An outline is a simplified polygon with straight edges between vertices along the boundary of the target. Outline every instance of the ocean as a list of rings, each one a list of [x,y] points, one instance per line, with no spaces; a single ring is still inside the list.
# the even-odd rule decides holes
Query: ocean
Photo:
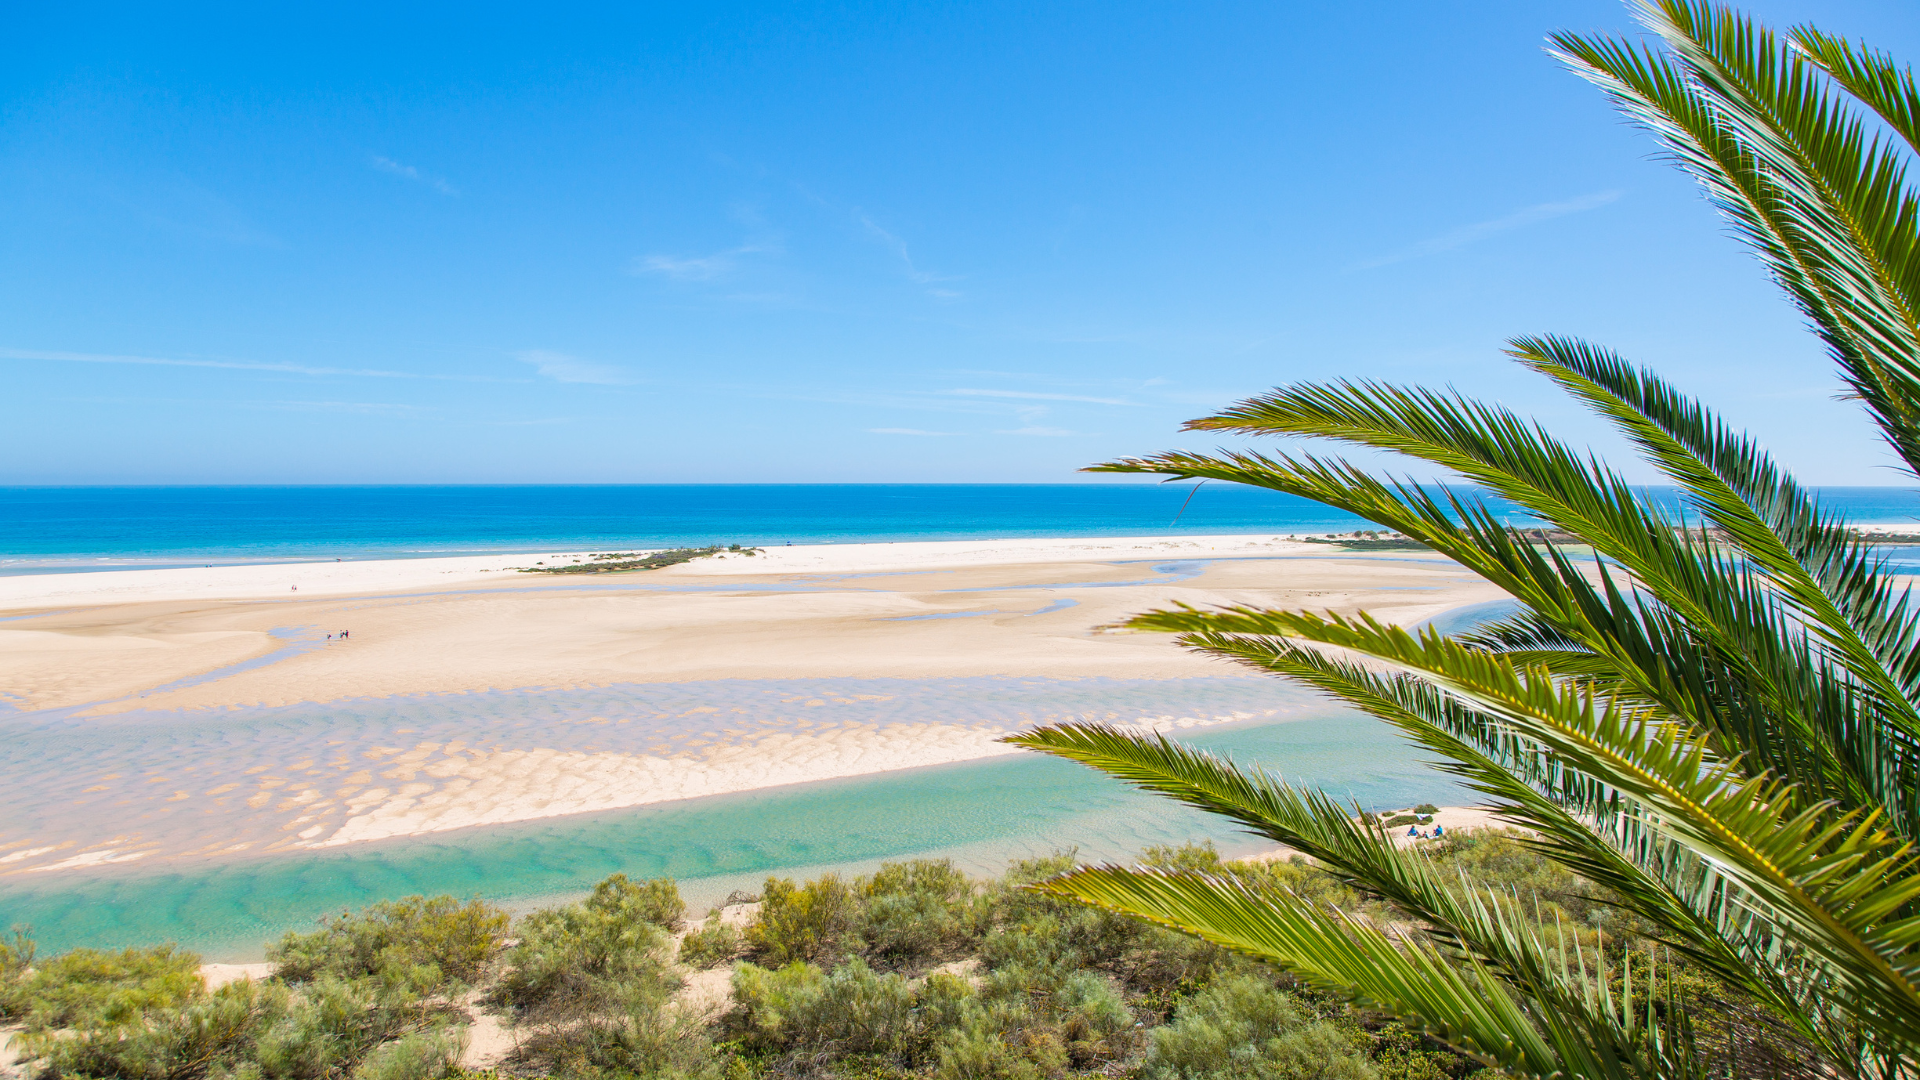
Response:
[[[751,546],[1033,537],[1349,532],[1368,523],[1309,500],[1241,485],[1108,483],[1045,485],[575,485],[119,487],[0,487],[0,574],[310,560],[397,558],[561,550],[607,550],[739,543]],[[1920,522],[1920,494],[1905,488],[1825,488],[1819,498],[1858,523]],[[1649,498],[1672,506],[1671,489],[1648,488]]]

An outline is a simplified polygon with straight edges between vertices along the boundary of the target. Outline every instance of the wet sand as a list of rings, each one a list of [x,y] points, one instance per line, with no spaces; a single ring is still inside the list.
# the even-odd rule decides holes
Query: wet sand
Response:
[[[1360,610],[1406,624],[1499,594],[1453,564],[1426,553],[1356,554],[1276,538],[1236,537],[814,546],[707,559],[655,571],[585,575],[522,574],[511,568],[568,561],[557,555],[113,572],[0,579],[0,674],[8,776],[22,777],[0,807],[0,875],[82,869],[128,861],[328,847],[1007,754],[998,737],[1033,723],[1083,717],[1171,730],[1285,715],[1293,698],[1263,696],[1274,681],[1176,648],[1167,636],[1119,629],[1127,615],[1176,602]]]

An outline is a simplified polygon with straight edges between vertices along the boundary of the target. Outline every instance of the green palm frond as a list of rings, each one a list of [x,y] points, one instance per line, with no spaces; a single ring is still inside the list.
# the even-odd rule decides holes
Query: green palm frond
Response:
[[[1883,54],[1857,46],[1843,38],[1826,35],[1811,27],[1799,27],[1789,33],[1790,39],[1810,61],[1818,65],[1843,88],[1869,107],[1915,151],[1920,153],[1920,92],[1910,70],[1901,68]]]
[[[1466,474],[1558,527],[1577,533],[1627,573],[1632,589],[1617,584],[1605,564],[1584,569],[1556,550],[1543,553],[1485,508],[1408,484],[1387,484],[1346,463],[1238,452],[1214,456],[1174,453],[1095,466],[1098,471],[1154,472],[1177,478],[1209,477],[1265,486],[1335,506],[1414,538],[1465,565],[1527,606],[1533,617],[1594,654],[1586,667],[1602,666],[1617,677],[1611,691],[1662,705],[1713,736],[1730,727],[1727,742],[1753,754],[1754,769],[1784,770],[1816,799],[1846,798],[1864,789],[1855,760],[1884,761],[1879,744],[1860,750],[1854,713],[1843,708],[1807,711],[1804,704],[1844,702],[1860,692],[1807,646],[1798,618],[1748,562],[1723,555],[1710,539],[1685,533],[1637,500],[1637,492],[1617,476],[1580,463],[1570,451],[1497,409],[1456,409],[1454,398],[1375,385],[1331,384],[1289,387],[1188,425],[1195,428],[1331,437],[1411,454]],[[1667,612],[1687,622],[1685,633],[1660,633]],[[1770,705],[1759,710],[1737,707],[1753,697]],[[1758,720],[1794,730],[1750,730]],[[1661,602],[1656,616],[1638,596]]]
[[[1421,918],[1440,936],[1488,963],[1514,972],[1536,968],[1539,962],[1515,957],[1484,934],[1474,935],[1452,900],[1436,899],[1432,880],[1423,866],[1319,792],[1301,791],[1270,775],[1238,769],[1231,763],[1166,740],[1087,725],[1062,725],[1014,736],[1007,741],[1087,764],[1140,788],[1237,821],[1249,830],[1304,853],[1353,888],[1388,899]],[[1615,888],[1626,905],[1664,926],[1677,922],[1690,928],[1664,942],[1692,955],[1762,999],[1783,1003],[1789,1016],[1801,1006],[1783,986],[1753,979],[1748,963],[1719,936],[1725,925],[1689,908],[1686,900],[1646,877],[1564,805],[1582,805],[1587,817],[1618,816],[1610,804],[1592,798],[1593,788],[1551,764],[1536,745],[1490,730],[1482,720],[1406,680],[1389,681],[1372,689],[1387,713],[1421,745],[1444,754],[1448,769],[1499,802],[1512,823],[1535,831],[1534,843],[1574,858],[1593,881]],[[1344,694],[1375,677],[1305,653],[1302,680]]]
[[[1798,48],[1781,43],[1752,21],[1702,2],[1663,1],[1638,5],[1641,17],[1671,51],[1665,54],[1638,45],[1566,34],[1552,36],[1556,54],[1660,138],[1767,263],[1781,285],[1814,322],[1854,392],[1866,402],[1889,441],[1913,470],[1920,471],[1920,282],[1920,212],[1906,182],[1904,161],[1895,148],[1868,135],[1863,124],[1815,77],[1819,70],[1807,59],[1822,40],[1807,30]],[[1897,119],[1903,108],[1897,79],[1892,93],[1875,94]],[[1867,89],[1885,85],[1886,73],[1867,64]],[[1867,54],[1854,52],[1844,71],[1866,62]]]
[[[1696,1075],[1698,1068],[1691,1053],[1676,1053],[1672,1029],[1655,1018],[1645,995],[1638,1011],[1630,995],[1616,1001],[1608,989],[1604,961],[1593,969],[1564,967],[1547,979],[1561,994],[1522,993],[1484,964],[1459,961],[1424,942],[1398,940],[1360,918],[1259,891],[1231,878],[1104,866],[1082,868],[1035,886],[1038,891],[1154,922],[1282,966],[1314,986],[1419,1020],[1425,1033],[1509,1075],[1546,1078],[1569,1075],[1652,1080]],[[1543,957],[1549,949],[1526,929],[1483,906],[1486,922],[1510,937],[1516,952]]]
[[[1905,699],[1920,689],[1915,647],[1920,645],[1920,614],[1913,611],[1910,592],[1882,574],[1883,563],[1860,538],[1826,513],[1748,439],[1730,431],[1714,416],[1656,377],[1584,342],[1549,337],[1515,339],[1510,354],[1600,410],[1694,501],[1695,506],[1791,599],[1860,678],[1911,715]]]
[[[1185,607],[1136,617],[1131,626],[1177,633],[1185,646],[1292,678],[1392,724],[1527,836],[1530,847],[1600,887],[1653,928],[1650,937],[1754,999],[1817,1049],[1836,1076],[1920,1076],[1920,603],[1886,561],[1744,435],[1652,374],[1578,340],[1540,336],[1514,340],[1510,354],[1608,419],[1680,492],[1698,522],[1672,518],[1610,467],[1512,412],[1450,393],[1353,381],[1287,386],[1186,425],[1191,430],[1317,438],[1406,456],[1464,479],[1482,495],[1378,478],[1350,463],[1318,456],[1174,452],[1104,463],[1091,470],[1227,481],[1271,488],[1345,510],[1429,546],[1513,597],[1516,614],[1452,637],[1384,625],[1367,616]],[[1920,149],[1920,85],[1882,54],[1803,26],[1785,38],[1704,0],[1636,0],[1649,43],[1555,34],[1550,51],[1653,132],[1735,225],[1829,347],[1845,382],[1910,470],[1920,474],[1920,198],[1909,183],[1909,155]],[[1610,999],[1583,963],[1570,969],[1509,902],[1466,881],[1450,884],[1328,799],[1163,740],[1090,726],[1033,731],[1010,741],[1087,764],[1295,847],[1350,884],[1403,910],[1422,927],[1413,938],[1230,880],[1105,868],[1081,870],[1039,888],[1190,932],[1281,965],[1319,986],[1401,1014],[1443,1039],[1514,1075],[1688,1075],[1700,1065],[1684,1038]],[[1592,551],[1591,559],[1503,519],[1490,495]]]

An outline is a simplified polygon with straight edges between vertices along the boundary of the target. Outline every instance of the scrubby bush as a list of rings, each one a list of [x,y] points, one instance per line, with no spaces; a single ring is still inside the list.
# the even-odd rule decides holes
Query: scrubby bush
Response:
[[[26,987],[36,950],[35,944],[24,926],[15,926],[11,940],[0,939],[0,1020],[10,1020],[24,1016],[29,1008]]]
[[[621,1080],[721,1080],[726,1075],[725,1062],[717,1053],[702,1023],[676,1011],[659,1008],[656,1003],[642,1002],[636,1008],[597,1015],[577,1027],[559,1033],[539,1032],[525,1046],[528,1059],[537,1062],[552,1078],[605,1077]]]
[[[855,893],[836,875],[831,873],[797,887],[791,879],[768,878],[764,885],[762,906],[745,933],[746,940],[758,958],[776,966],[798,961],[821,963],[838,955],[855,927],[859,907]]]
[[[215,1068],[249,1061],[261,1032],[288,1009],[288,994],[281,986],[244,980],[178,1003],[149,1008],[121,1023],[101,1026],[85,1025],[70,1033],[35,1032],[24,1038],[24,1048],[43,1075],[86,1077],[168,1077],[202,1075]]]
[[[1307,1017],[1288,995],[1252,975],[1231,975],[1184,1001],[1173,1020],[1155,1031],[1143,1075],[1151,1080],[1379,1080],[1378,1070],[1360,1053],[1362,1041],[1352,1028]]]
[[[1086,970],[1070,975],[1046,1003],[1045,1011],[1058,1029],[1061,1043],[1070,1063],[1078,1069],[1124,1056],[1132,1047],[1135,1019],[1122,994],[1110,979]]]
[[[1075,970],[1090,969],[1111,974],[1152,1013],[1164,1013],[1182,993],[1206,981],[1232,961],[1230,955],[1214,945],[1132,920],[1028,891],[1024,886],[1051,877],[1072,867],[1071,853],[1014,863],[1003,880],[989,889],[987,905],[992,932],[981,942],[980,956],[995,978],[1019,981],[1031,992],[1049,992]],[[1222,869],[1216,852],[1204,845],[1185,848],[1149,849],[1149,854],[1163,861],[1176,860],[1188,867]]]
[[[1217,874],[1221,872],[1224,864],[1215,845],[1210,839],[1199,843],[1191,842],[1176,846],[1168,845],[1149,846],[1142,851],[1139,860],[1139,865],[1175,872],[1195,872]]]
[[[500,950],[510,919],[505,913],[476,899],[463,904],[450,896],[412,896],[396,901],[378,903],[356,912],[321,920],[321,930],[305,934],[290,932],[268,950],[268,959],[276,965],[276,976],[296,984],[328,976],[345,979],[379,975],[391,968],[433,967],[444,980],[475,984]]]
[[[947,860],[918,860],[909,862],[883,864],[873,876],[863,881],[857,932],[863,950],[878,959],[895,964],[911,964],[951,953],[973,937],[968,910],[973,888],[971,880]]]
[[[203,992],[204,986],[198,972],[200,957],[167,944],[156,947],[115,952],[80,948],[47,961],[22,983],[20,1011],[29,1028],[110,1027],[137,1023],[146,1010],[181,1005]]]
[[[584,903],[594,909],[646,922],[671,933],[679,928],[685,913],[685,905],[674,879],[662,877],[634,883],[623,873],[615,873],[596,885],[592,893]]]
[[[70,1031],[39,1030],[28,1035],[24,1046],[48,1077],[195,1078],[205,1076],[249,1077],[258,1080],[329,1080],[350,1075],[408,1080],[443,1075],[457,1059],[461,1043],[446,1009],[434,1006],[425,995],[440,978],[432,964],[411,967],[412,980],[398,969],[350,981],[326,974],[291,993],[282,983],[245,980],[177,1001],[156,1004],[112,1023],[101,1017],[80,1017]]]
[[[736,1008],[731,1022],[746,1047],[762,1050],[828,1051],[840,1054],[896,1056],[908,1050],[913,1038],[913,989],[897,974],[876,974],[857,956],[827,973],[809,963],[797,960],[773,971],[748,962],[740,965],[732,976]]]
[[[714,909],[701,927],[689,933],[682,939],[679,955],[680,963],[696,969],[710,968],[734,958],[740,950],[743,938],[739,930],[722,919],[720,910]]]
[[[263,1030],[255,1041],[253,1064],[262,1080],[317,1080],[347,1075],[383,1050],[385,1044],[415,1036],[427,1036],[437,1045],[450,1046],[452,1014],[432,1003],[428,995],[438,986],[439,970],[430,964],[406,968],[390,967],[382,976],[347,980],[328,974],[304,984],[292,998],[286,1012]]]
[[[433,1080],[446,1076],[456,1067],[465,1047],[464,1032],[449,1028],[437,1028],[429,1031],[417,1032],[377,1046],[353,1072],[353,1080]]]
[[[1368,1054],[1381,1080],[1452,1080],[1479,1071],[1477,1063],[1452,1052],[1396,1020],[1366,1033],[1370,1046]]]
[[[1224,870],[1252,888],[1283,890],[1320,907],[1359,908],[1365,900],[1361,895],[1336,877],[1297,854],[1284,861],[1237,862],[1225,865]]]
[[[506,955],[507,969],[499,984],[496,997],[522,1014],[544,1023],[574,1020],[639,993],[662,999],[678,984],[665,964],[665,936],[658,920],[679,918],[678,890],[671,892],[671,905],[660,902],[664,891],[636,885],[619,874],[602,882],[585,901],[563,907],[536,911],[524,917],[516,928],[520,940]]]

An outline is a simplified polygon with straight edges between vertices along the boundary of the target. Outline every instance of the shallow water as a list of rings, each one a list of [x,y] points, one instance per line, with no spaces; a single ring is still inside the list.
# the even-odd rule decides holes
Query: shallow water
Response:
[[[66,710],[0,715],[1,758],[12,780],[0,792],[0,876],[198,855],[240,855],[620,806],[973,757],[997,751],[990,739],[1039,724],[1092,720],[1174,729],[1303,715],[1312,697],[1278,680],[1242,677],[1159,680],[972,677],[968,678],[729,680],[414,695],[225,709],[143,710],[91,717]]]
[[[1020,756],[623,810],[503,825],[284,856],[60,874],[0,882],[0,924],[30,924],[43,949],[57,951],[80,945],[111,947],[175,940],[214,959],[257,959],[266,941],[328,912],[413,893],[472,895],[515,906],[579,893],[608,873],[677,877],[696,906],[713,902],[735,887],[753,888],[764,874],[831,868],[859,869],[883,859],[948,854],[977,871],[994,872],[1008,859],[1077,846],[1083,858],[1121,857],[1149,844],[1215,837],[1229,851],[1261,846],[1218,819],[1131,790],[1088,769],[1036,755]],[[1378,721],[1322,706],[1303,719],[1187,733],[1182,741],[1281,772],[1292,782],[1319,786],[1371,808],[1446,801],[1459,791]]]

